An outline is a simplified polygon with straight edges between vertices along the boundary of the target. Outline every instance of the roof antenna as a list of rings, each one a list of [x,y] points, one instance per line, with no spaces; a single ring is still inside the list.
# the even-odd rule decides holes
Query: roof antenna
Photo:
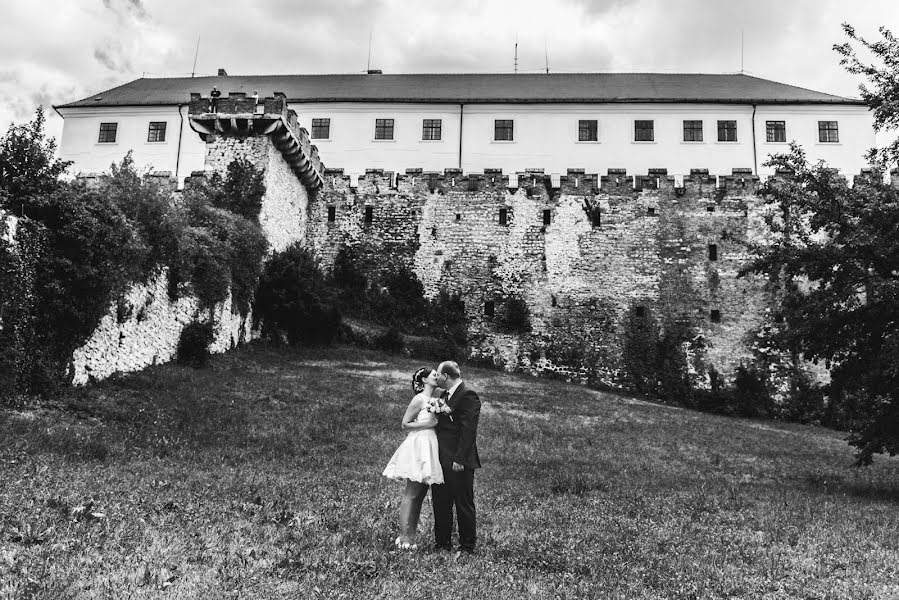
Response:
[[[514,48],[514,73],[517,74],[518,70],[518,35],[516,31],[515,45]]]
[[[195,76],[197,60],[199,50],[200,42],[200,35],[198,35],[198,39],[196,47],[195,56],[192,70],[191,75],[192,79]]]
[[[545,53],[545,62],[546,74],[549,74],[548,58],[548,54],[546,38],[544,39]]]
[[[741,65],[740,74],[744,74],[744,30],[741,29]]]
[[[366,72],[370,71],[371,48],[372,42],[372,29],[370,28],[369,44],[368,49],[368,56],[367,67]]]

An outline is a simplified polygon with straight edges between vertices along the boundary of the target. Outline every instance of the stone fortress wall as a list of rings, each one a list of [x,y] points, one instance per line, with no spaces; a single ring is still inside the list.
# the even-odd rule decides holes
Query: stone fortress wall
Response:
[[[572,169],[563,177],[534,173],[503,174],[498,171],[467,175],[453,169],[441,174],[408,170],[404,175],[371,170],[358,179],[333,170],[325,173],[325,186],[310,204],[308,240],[328,268],[343,245],[354,245],[377,256],[399,250],[432,297],[442,290],[461,294],[466,306],[472,354],[507,369],[551,373],[616,386],[622,378],[622,334],[626,318],[633,312],[655,320],[676,319],[697,327],[707,340],[709,362],[724,374],[749,357],[745,336],[760,325],[769,297],[765,284],[755,278],[736,278],[737,271],[747,259],[746,243],[755,239],[760,228],[756,197],[759,179],[746,172],[718,178],[698,170],[680,180],[660,169],[644,176],[613,170],[602,176]],[[522,298],[530,311],[530,333],[500,333],[495,319],[510,298]]]
[[[470,355],[506,369],[557,376],[617,387],[624,381],[623,338],[629,319],[652,319],[656,325],[678,322],[694,327],[700,338],[689,352],[691,374],[698,385],[709,385],[711,369],[727,378],[742,363],[752,363],[754,338],[769,316],[775,293],[759,276],[736,276],[750,258],[749,244],[765,240],[764,206],[757,195],[761,181],[747,169],[734,169],[730,175],[715,176],[700,168],[685,176],[670,176],[663,168],[636,175],[613,169],[604,175],[570,169],[565,176],[532,172],[505,174],[498,170],[466,174],[454,169],[434,174],[411,168],[402,174],[372,170],[359,177],[334,170],[324,172],[324,186],[310,202],[307,241],[328,269],[342,247],[353,247],[377,263],[397,259],[413,269],[431,298],[442,290],[463,295],[469,327]],[[496,325],[505,301],[520,297],[529,308],[531,332],[505,333]]]

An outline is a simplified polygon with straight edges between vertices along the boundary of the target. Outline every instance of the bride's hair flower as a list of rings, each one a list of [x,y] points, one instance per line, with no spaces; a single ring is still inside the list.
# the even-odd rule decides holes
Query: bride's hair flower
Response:
[[[424,379],[426,379],[430,373],[431,369],[424,367],[422,367],[415,372],[412,378],[412,387],[415,392],[418,393],[422,392],[424,389]]]

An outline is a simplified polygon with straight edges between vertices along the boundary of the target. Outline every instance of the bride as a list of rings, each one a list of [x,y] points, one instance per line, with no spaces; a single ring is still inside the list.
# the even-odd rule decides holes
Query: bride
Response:
[[[437,387],[437,372],[428,368],[421,368],[416,371],[412,379],[412,387],[416,393],[405,412],[402,422],[402,428],[410,432],[391,458],[382,474],[386,477],[405,481],[406,485],[399,511],[400,536],[394,541],[396,546],[405,549],[416,549],[415,538],[422,504],[430,484],[444,484],[444,475],[439,461],[437,437],[434,428],[437,423],[437,415],[429,411],[429,401],[434,398]]]

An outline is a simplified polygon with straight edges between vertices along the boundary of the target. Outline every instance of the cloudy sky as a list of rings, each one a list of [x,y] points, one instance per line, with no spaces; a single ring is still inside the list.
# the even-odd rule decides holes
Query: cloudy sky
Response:
[[[840,95],[856,96],[859,79],[844,72],[831,45],[845,40],[839,24],[849,21],[862,36],[875,38],[880,24],[899,34],[899,9],[895,0],[546,0],[489,1],[481,0],[234,0],[30,0],[21,2],[6,0],[0,24],[0,127],[31,119],[37,105],[51,106],[76,100],[140,77],[188,76],[192,71],[199,36],[196,74],[214,74],[222,66],[231,74],[349,73],[365,71],[371,34],[371,67],[389,73],[460,72],[512,72],[516,38],[520,72],[543,72],[548,58],[550,72],[688,72],[729,73],[741,70],[741,34],[743,39],[743,69],[749,74]],[[62,120],[50,109],[49,133],[60,136]]]

